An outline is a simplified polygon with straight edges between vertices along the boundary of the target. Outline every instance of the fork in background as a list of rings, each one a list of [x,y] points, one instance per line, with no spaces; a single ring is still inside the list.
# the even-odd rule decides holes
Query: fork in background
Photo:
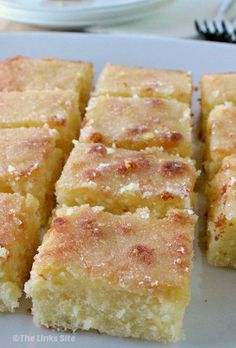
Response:
[[[198,33],[203,37],[208,40],[212,41],[216,41],[236,43],[236,31],[233,25],[233,23],[228,20],[224,17],[226,12],[230,7],[235,0],[225,0],[222,1],[215,17],[211,20],[204,20],[202,25],[195,19],[195,27]]]

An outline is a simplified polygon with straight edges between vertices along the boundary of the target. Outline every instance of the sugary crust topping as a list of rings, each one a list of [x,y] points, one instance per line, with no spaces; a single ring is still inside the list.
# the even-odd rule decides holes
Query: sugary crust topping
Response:
[[[33,217],[37,220],[38,201],[30,195],[24,197],[19,194],[15,193],[0,193],[0,214],[1,218],[0,233],[0,237],[1,257],[7,259],[11,246],[22,239],[29,219]],[[8,251],[4,251],[5,247]]]
[[[131,67],[107,64],[104,68],[98,80],[95,91],[95,95],[104,95],[108,94],[112,95],[129,96],[156,97],[158,96],[177,97],[175,98],[186,102],[190,102],[192,87],[191,75],[189,72],[179,71],[150,69],[138,67]]]
[[[189,159],[184,159],[161,152],[146,153],[145,151],[133,151],[121,149],[113,149],[114,151],[110,153],[109,149],[100,144],[86,144],[78,143],[72,152],[65,166],[61,177],[57,184],[57,192],[70,182],[70,188],[77,189],[81,187],[87,187],[92,190],[103,192],[108,196],[107,186],[110,187],[109,195],[118,196],[122,194],[136,192],[140,198],[148,198],[154,201],[157,196],[165,200],[173,199],[177,196],[186,197],[192,191],[197,175],[194,165],[194,162]]]
[[[87,111],[85,118],[82,124],[80,139],[83,142],[101,142],[108,146],[114,143],[119,147],[135,149],[139,150],[148,146],[162,146],[168,150],[184,151],[183,147],[189,147],[191,153],[191,119],[189,107],[185,104],[172,100],[167,100],[146,98],[141,99],[112,97],[106,96],[101,96],[91,99]]]
[[[145,156],[147,155],[143,154],[140,154],[140,156],[136,158],[125,159],[118,162],[117,166],[114,166],[114,171],[118,174],[125,175],[129,175],[130,173],[138,171],[144,169],[142,170],[146,170],[150,168],[150,161]]]
[[[65,127],[67,124],[68,116],[71,116],[71,113],[77,113],[79,118],[78,105],[78,96],[74,91],[60,90],[51,90],[47,91],[35,91],[13,92],[0,92],[0,107],[1,111],[0,120],[1,127],[11,127],[11,124],[19,126],[25,124],[35,126],[40,126],[43,124],[48,123],[52,127]]]
[[[188,165],[180,161],[168,161],[164,163],[163,164],[161,167],[161,171],[164,176],[168,177],[172,177],[180,175],[180,176],[188,171]]]
[[[235,72],[233,73],[227,73],[209,74],[203,75],[201,80],[202,98],[202,102],[203,108],[204,113],[208,113],[215,105],[224,104],[225,101],[230,102],[236,104],[235,90],[236,88],[236,76]]]
[[[88,151],[89,154],[93,154],[98,155],[98,154],[102,155],[106,155],[107,153],[106,147],[104,145],[100,144],[95,144],[91,146],[90,147]]]
[[[156,253],[154,248],[151,248],[141,244],[136,244],[138,245],[134,245],[128,249],[128,254],[127,252],[128,257],[135,261],[133,262],[139,262],[148,265],[154,264],[156,260]]]
[[[42,160],[47,158],[48,154],[54,149],[57,133],[51,133],[49,128],[18,128],[16,133],[14,128],[12,129],[0,129],[0,177],[6,177],[13,176],[17,178],[28,176],[39,169]]]
[[[139,213],[135,214],[113,215],[100,210],[95,211],[87,205],[74,208],[68,215],[66,207],[57,210],[50,230],[47,235],[36,259],[35,270],[46,278],[48,266],[58,268],[62,267],[76,277],[85,276],[104,279],[111,284],[140,291],[145,289],[157,291],[172,288],[182,288],[189,280],[189,273],[191,269],[192,243],[196,218],[193,214],[189,216],[188,212],[173,210],[164,218],[159,220],[151,216],[142,219]]]
[[[21,91],[31,89],[42,90],[54,88],[66,89],[75,89],[80,77],[84,78],[84,74],[88,73],[92,70],[92,66],[90,63],[79,61],[71,61],[49,58],[43,58],[35,59],[19,56],[1,62],[0,67],[0,91]]]

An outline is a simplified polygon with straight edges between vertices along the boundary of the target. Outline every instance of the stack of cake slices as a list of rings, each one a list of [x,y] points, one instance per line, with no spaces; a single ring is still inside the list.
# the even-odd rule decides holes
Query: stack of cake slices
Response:
[[[74,146],[56,186],[57,207],[54,212],[50,227],[44,238],[34,262],[30,278],[25,287],[26,292],[32,299],[35,324],[67,330],[92,329],[112,335],[141,338],[169,342],[176,341],[183,336],[182,324],[184,312],[190,297],[190,280],[191,276],[194,230],[197,219],[193,211],[195,200],[194,185],[198,175],[192,157],[192,131],[190,106],[192,90],[191,73],[119,66],[109,64],[104,67],[88,105],[83,121],[79,140],[74,141]],[[63,142],[58,145],[63,148]]]
[[[64,162],[72,147],[72,139],[78,135],[80,120],[80,114],[83,114],[92,83],[93,68],[89,63],[81,62],[72,62],[55,59],[31,59],[24,57],[17,57],[0,62],[0,212],[1,216],[0,237],[0,311],[12,311],[18,306],[24,285],[29,276],[34,256],[40,241],[39,231],[41,227],[45,226],[55,202],[54,194],[55,184],[60,175]]]
[[[205,167],[208,179],[207,192],[209,204],[208,217],[207,246],[207,255],[209,263],[213,265],[236,268],[236,213],[235,209],[236,203],[236,93],[236,73],[226,73],[224,74],[214,74],[204,75],[201,82],[202,98],[202,109],[203,119],[202,128],[206,146],[205,155]]]

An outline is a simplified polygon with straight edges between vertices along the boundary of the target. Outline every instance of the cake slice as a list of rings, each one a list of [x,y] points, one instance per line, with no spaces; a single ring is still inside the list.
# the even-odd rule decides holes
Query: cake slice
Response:
[[[171,100],[148,98],[126,98],[103,96],[90,99],[86,114],[81,131],[80,142],[100,142],[110,147],[114,144],[118,147],[136,150],[140,150],[152,146],[161,146],[170,153],[178,154],[184,157],[190,157],[192,153],[191,120],[190,109],[186,104]]]
[[[150,215],[147,208],[139,209],[133,214],[114,215],[102,211],[102,207],[81,206],[81,207],[64,207],[56,211],[50,230],[46,235],[40,248],[31,272],[31,277],[25,288],[27,295],[32,297],[34,322],[37,324],[64,330],[95,329],[100,332],[123,337],[134,337],[167,342],[176,341],[182,337],[182,322],[185,308],[189,301],[192,249],[192,243],[196,218],[191,211],[172,210],[162,219],[158,219]]]
[[[231,267],[236,268],[236,154],[234,154],[225,158],[220,170],[209,184],[209,202],[210,208],[208,214],[208,246],[207,257],[210,264],[218,266]]]
[[[226,102],[231,102],[236,105],[236,73],[219,73],[217,74],[206,74],[202,76],[201,83],[201,100],[202,112],[203,134],[205,133],[206,127],[207,118],[211,110],[217,105],[223,104]]]
[[[64,204],[71,206],[85,204],[89,204],[93,206],[100,205],[104,206],[106,210],[115,213],[121,213],[125,211],[129,211],[133,212],[140,207],[147,207],[155,212],[157,216],[164,216],[167,210],[174,207],[179,209],[186,208],[192,208],[195,196],[193,190],[197,175],[193,161],[189,159],[184,159],[178,156],[169,155],[155,148],[140,152],[122,149],[107,148],[101,144],[83,144],[78,142],[72,151],[59,180],[56,185],[56,189],[57,201],[60,205]]]
[[[0,92],[0,128],[33,127],[41,127],[46,124],[48,124],[50,128],[54,128],[59,132],[58,145],[66,154],[69,153],[72,148],[72,140],[78,136],[80,122],[80,118],[78,102],[78,95],[74,91],[60,90],[52,90],[48,91],[36,91],[14,92]]]
[[[222,161],[226,156],[236,153],[236,106],[233,106],[233,104],[228,102],[223,105],[218,105],[211,111],[207,120],[206,147],[206,160],[205,167],[209,177],[213,177],[213,176],[219,169],[221,167]]]
[[[60,174],[62,166],[63,153],[60,149],[56,148],[56,144],[57,132],[48,128],[25,128],[5,129],[0,129],[0,192],[17,193],[24,195],[30,193],[37,198],[40,204],[40,208],[42,224],[46,223],[47,219],[54,204],[54,185]]]
[[[93,73],[93,68],[90,63],[81,61],[72,61],[53,58],[31,58],[20,56],[4,60],[0,64],[0,91],[13,91],[36,90],[41,90],[68,89],[77,92],[79,99],[79,104],[82,115],[87,103],[92,85]]]
[[[38,207],[39,207],[38,201],[31,195],[24,197],[18,194],[0,193],[0,214],[1,218],[0,231],[0,312],[7,311],[12,311],[19,306],[19,299],[22,295],[24,283],[28,279],[35,253],[39,243],[39,229],[40,223]]]
[[[191,103],[192,89],[192,77],[190,72],[169,70],[162,70],[147,68],[135,67],[107,64],[104,68],[98,80],[95,91],[95,95],[105,95],[125,97],[132,97],[136,96],[141,97],[148,97],[174,99],[189,104]]]

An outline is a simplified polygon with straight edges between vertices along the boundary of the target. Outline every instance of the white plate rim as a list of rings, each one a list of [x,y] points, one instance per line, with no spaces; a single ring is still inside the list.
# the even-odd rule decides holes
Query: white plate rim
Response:
[[[113,6],[102,9],[78,10],[58,11],[50,11],[44,10],[40,11],[33,9],[26,9],[23,7],[16,7],[14,6],[10,7],[5,4],[8,1],[0,1],[0,17],[22,23],[59,28],[72,28],[81,27],[86,25],[92,26],[96,25],[113,24],[121,23],[125,21],[131,20],[143,17],[147,14],[150,13],[153,8],[165,1],[163,0],[140,0],[139,2],[131,4],[128,6],[120,5],[122,6]]]

